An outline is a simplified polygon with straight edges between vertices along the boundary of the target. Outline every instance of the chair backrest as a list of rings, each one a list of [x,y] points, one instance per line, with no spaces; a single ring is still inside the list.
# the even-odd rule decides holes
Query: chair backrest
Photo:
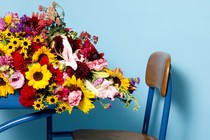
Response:
[[[142,132],[143,133],[147,134],[148,132],[148,130],[150,118],[152,107],[153,98],[155,89],[158,89],[163,97],[165,98],[163,109],[162,118],[161,123],[159,136],[159,140],[165,140],[168,122],[170,107],[171,101],[172,83],[170,71],[171,67],[171,58],[169,54],[164,52],[155,52],[153,53],[152,53],[148,60],[146,71],[146,75],[145,77],[146,83],[149,87],[148,95],[143,125]]]

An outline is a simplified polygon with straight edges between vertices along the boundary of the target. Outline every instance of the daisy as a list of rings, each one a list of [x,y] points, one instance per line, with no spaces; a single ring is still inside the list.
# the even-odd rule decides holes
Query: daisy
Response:
[[[0,97],[5,97],[9,94],[14,94],[14,90],[12,86],[10,85],[9,80],[0,73]]]
[[[29,80],[28,84],[30,85],[28,86],[31,86],[36,89],[42,89],[46,87],[48,84],[49,86],[49,79],[50,79],[52,75],[48,69],[47,70],[47,65],[45,65],[41,66],[38,62],[37,64],[33,64],[30,68],[29,66],[29,71],[28,71],[25,73],[27,81],[28,80]]]
[[[66,80],[63,85],[64,86],[68,88],[69,88],[71,94],[72,93],[75,91],[78,93],[81,93],[81,96],[79,97],[74,96],[78,99],[74,99],[77,103],[79,98],[80,98],[79,102],[77,106],[79,109],[85,113],[88,113],[90,110],[91,109],[95,108],[94,104],[92,103],[91,99],[95,98],[95,94],[94,94],[87,89],[85,88],[84,83],[79,79],[75,79],[77,78],[73,75],[71,78],[69,77],[66,78]],[[71,109],[73,108],[72,104],[73,106],[73,98],[71,99],[69,99],[69,103],[71,103],[70,107],[70,111],[69,111],[71,114]],[[76,102],[75,106],[77,104]],[[69,95],[70,97],[70,94]]]

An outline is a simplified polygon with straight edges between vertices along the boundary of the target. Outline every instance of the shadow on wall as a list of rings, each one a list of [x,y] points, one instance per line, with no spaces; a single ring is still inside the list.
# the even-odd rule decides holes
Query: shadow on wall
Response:
[[[169,128],[171,123],[171,129],[170,131],[169,129],[169,134],[171,130],[171,133],[176,137],[176,131],[174,131],[173,124],[179,124],[177,128],[179,130],[177,133],[180,133],[178,135],[182,137],[182,139],[186,139],[188,138],[184,138],[188,135],[185,133],[189,132],[190,124],[190,103],[189,105],[190,90],[189,92],[190,87],[188,84],[186,76],[181,70],[176,67],[173,67],[172,65],[172,76],[173,84],[172,99],[170,116],[169,121]],[[187,130],[189,131],[186,131]]]

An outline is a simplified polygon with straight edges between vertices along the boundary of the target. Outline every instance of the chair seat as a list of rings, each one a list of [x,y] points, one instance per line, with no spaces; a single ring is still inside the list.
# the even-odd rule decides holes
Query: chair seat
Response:
[[[72,132],[73,140],[157,140],[156,138],[145,134],[134,132],[127,131],[111,130],[76,130]]]

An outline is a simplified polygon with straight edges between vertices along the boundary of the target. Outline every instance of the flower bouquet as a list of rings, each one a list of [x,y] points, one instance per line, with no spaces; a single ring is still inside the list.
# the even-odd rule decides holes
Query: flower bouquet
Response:
[[[32,107],[36,110],[43,110],[53,106],[57,113],[61,113],[65,111],[71,113],[73,108],[77,108],[86,113],[95,107],[94,102],[99,101],[104,108],[109,109],[111,106],[111,101],[113,101],[117,98],[124,102],[127,108],[132,99],[135,103],[134,111],[139,107],[137,99],[131,94],[136,90],[136,86],[139,82],[139,78],[125,78],[120,68],[112,70],[108,68],[108,64],[103,53],[99,53],[95,47],[98,40],[98,36],[92,36],[87,32],[83,32],[79,34],[71,28],[67,28],[64,19],[64,13],[61,7],[57,3],[53,2],[51,6],[47,7],[39,6],[39,13],[33,13],[31,17],[26,15],[20,16],[16,13],[10,12],[6,13],[4,17],[0,17],[0,102],[4,102],[4,106],[10,105],[10,98],[15,97],[12,101],[15,99],[21,106],[28,107]],[[109,103],[103,103],[102,99],[108,99]],[[58,8],[62,10],[62,12],[58,12]]]

